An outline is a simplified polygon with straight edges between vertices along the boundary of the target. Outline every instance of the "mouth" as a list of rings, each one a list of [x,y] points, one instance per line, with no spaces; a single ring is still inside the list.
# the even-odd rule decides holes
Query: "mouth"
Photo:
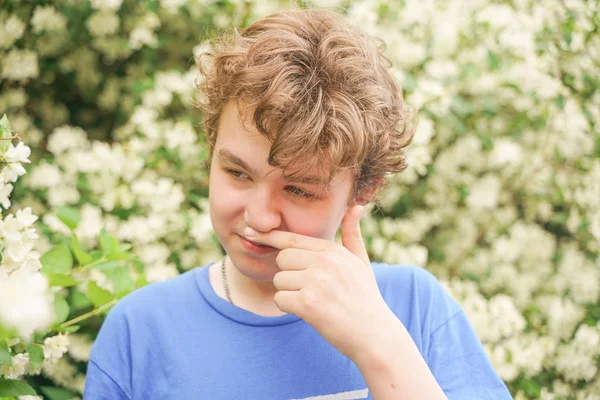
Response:
[[[238,235],[241,243],[244,248],[249,252],[255,254],[265,254],[273,252],[278,250],[277,248],[270,246],[260,244],[252,241],[240,235]]]

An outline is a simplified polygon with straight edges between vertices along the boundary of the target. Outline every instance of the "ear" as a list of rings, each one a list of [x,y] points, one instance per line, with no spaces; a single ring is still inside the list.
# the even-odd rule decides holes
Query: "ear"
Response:
[[[356,205],[360,205],[364,206],[371,202],[375,194],[380,187],[383,181],[383,177],[379,177],[374,179],[364,188],[352,198],[348,204],[348,207],[352,207]]]

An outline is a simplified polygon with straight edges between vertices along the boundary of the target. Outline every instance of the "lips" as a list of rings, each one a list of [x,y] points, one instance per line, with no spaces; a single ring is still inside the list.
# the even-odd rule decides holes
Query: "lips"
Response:
[[[255,254],[264,254],[273,252],[278,250],[271,246],[263,245],[252,241],[238,234],[241,243],[244,248],[249,252]]]

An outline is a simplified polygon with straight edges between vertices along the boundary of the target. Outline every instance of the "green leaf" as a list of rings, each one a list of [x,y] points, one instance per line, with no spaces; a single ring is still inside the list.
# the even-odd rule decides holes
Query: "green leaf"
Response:
[[[5,340],[0,340],[0,365],[6,364],[4,365],[12,366],[12,360],[8,346]]]
[[[63,206],[58,209],[57,213],[57,217],[66,225],[72,230],[76,229],[76,228],[80,221],[80,211],[76,208]]]
[[[96,261],[102,258],[103,257],[102,252],[102,251],[97,250],[93,250],[89,252],[89,255],[92,257],[93,261]]]
[[[70,311],[69,306],[67,302],[59,293],[55,293],[54,306],[55,313],[56,317],[56,321],[55,322],[59,324],[67,320]]]
[[[88,295],[91,300],[96,308],[100,307],[105,304],[109,302],[113,299],[114,295],[110,292],[106,290],[101,288],[94,282],[90,281],[88,284]]]
[[[74,333],[78,331],[81,327],[80,325],[71,325],[64,328],[64,331],[70,333]]]
[[[100,235],[100,246],[104,255],[108,255],[116,251],[118,251],[119,247],[119,243],[116,238],[115,238],[104,228],[103,228]]]
[[[149,284],[149,283],[145,276],[143,274],[141,275],[140,275],[136,281],[136,288],[138,288],[138,289]]]
[[[78,283],[75,279],[68,275],[60,274],[47,273],[46,275],[48,279],[50,287],[51,286],[70,287],[75,285]]]
[[[130,272],[128,267],[123,267],[110,270],[109,269],[102,272],[112,281],[114,286],[114,290],[119,298],[121,298],[135,289],[135,283],[131,276]]]
[[[69,303],[71,307],[71,310],[75,311],[79,311],[94,306],[88,296],[76,289],[72,289],[71,293],[69,297]]]
[[[38,395],[35,391],[31,386],[24,382],[19,380],[12,380],[0,378],[0,396],[6,397],[11,396],[15,397],[25,395]]]
[[[124,252],[120,251],[115,251],[107,256],[108,259],[112,261],[124,260],[128,260],[134,257],[131,253]]]
[[[63,243],[54,247],[43,255],[40,260],[42,264],[42,272],[45,274],[49,273],[60,274],[67,274],[71,271],[73,264],[73,260],[71,252],[66,244]]]
[[[6,113],[1,120],[0,118],[0,138],[5,139],[12,137],[12,131]],[[5,153],[10,146],[11,140],[0,140],[0,152]]]
[[[488,65],[490,70],[493,71],[500,69],[502,65],[502,61],[500,57],[494,53],[492,51],[488,50]]]
[[[60,333],[73,333],[79,330],[81,326],[77,325],[72,325],[64,327],[63,327],[59,324],[54,324],[50,329],[50,331]]]
[[[124,252],[128,251],[129,250],[133,248],[132,244],[128,243],[123,243],[125,244],[120,244],[119,249],[119,251]]]
[[[81,249],[77,236],[73,234],[71,242],[72,249],[75,256],[80,265],[85,265],[90,263],[94,261],[92,256]]]
[[[18,336],[15,329],[11,328],[8,328],[0,324],[0,340],[3,340],[12,339]]]
[[[40,388],[44,395],[50,400],[71,400],[78,396],[74,393],[62,388],[54,387],[42,386]]]
[[[98,263],[91,267],[91,269],[94,269],[102,271],[113,269],[121,267],[123,263],[119,261],[105,261],[107,262]]]
[[[44,355],[42,346],[40,345],[35,344],[31,344],[27,346],[27,352],[29,355],[30,362],[33,367],[35,368],[40,367],[44,360]]]
[[[463,98],[464,97],[456,96],[451,99],[451,108],[460,118],[465,118],[472,114],[474,109],[472,104]]]

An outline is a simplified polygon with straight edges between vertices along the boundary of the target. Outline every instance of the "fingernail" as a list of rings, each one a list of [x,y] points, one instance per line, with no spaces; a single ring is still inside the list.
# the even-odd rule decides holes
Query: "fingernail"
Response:
[[[244,231],[245,236],[248,237],[254,237],[258,235],[258,233],[253,229],[249,227],[246,227]]]

